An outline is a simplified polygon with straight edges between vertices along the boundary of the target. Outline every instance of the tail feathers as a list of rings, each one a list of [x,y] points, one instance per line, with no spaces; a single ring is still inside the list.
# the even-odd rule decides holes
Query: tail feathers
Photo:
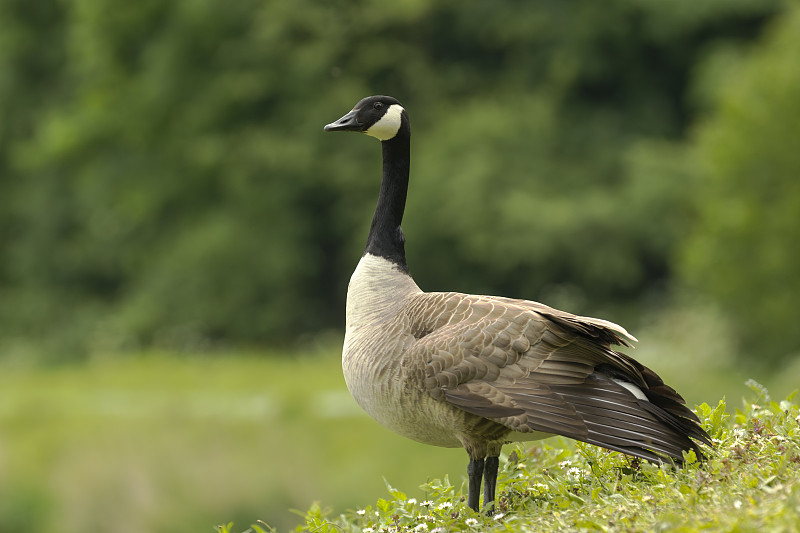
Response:
[[[652,461],[662,462],[668,460],[682,465],[684,451],[693,450],[699,460],[704,457],[698,442],[711,445],[710,436],[698,425],[696,415],[684,405],[669,397],[661,397],[650,392],[647,400],[637,398],[624,387],[603,373],[594,372],[582,385],[551,386],[550,390],[571,406],[586,428],[585,434],[565,435],[582,441]]]

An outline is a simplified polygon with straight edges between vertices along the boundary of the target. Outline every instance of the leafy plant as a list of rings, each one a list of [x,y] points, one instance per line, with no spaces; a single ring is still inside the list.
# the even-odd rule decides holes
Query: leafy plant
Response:
[[[723,399],[715,407],[704,403],[696,409],[715,445],[704,462],[698,461],[691,451],[683,468],[643,462],[593,446],[562,441],[515,447],[506,457],[499,476],[499,496],[494,514],[477,513],[468,508],[461,493],[447,480],[431,480],[422,486],[427,496],[421,502],[386,483],[390,498],[381,498],[373,505],[337,514],[316,504],[304,515],[297,532],[343,532],[347,533],[489,531],[670,531],[743,530],[792,531],[800,521],[800,410],[793,394],[779,402],[772,401],[763,385],[749,381],[755,397],[731,416]]]

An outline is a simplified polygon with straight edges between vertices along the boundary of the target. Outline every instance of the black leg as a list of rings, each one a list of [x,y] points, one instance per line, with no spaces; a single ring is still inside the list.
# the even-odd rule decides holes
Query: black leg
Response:
[[[480,490],[484,469],[484,464],[485,460],[483,458],[479,459],[471,459],[468,466],[468,481],[469,485],[468,504],[469,507],[476,511],[479,511],[479,498]]]
[[[494,504],[498,471],[499,467],[499,457],[488,457],[485,459],[484,476],[484,493],[483,508],[489,512],[492,513],[494,509]]]

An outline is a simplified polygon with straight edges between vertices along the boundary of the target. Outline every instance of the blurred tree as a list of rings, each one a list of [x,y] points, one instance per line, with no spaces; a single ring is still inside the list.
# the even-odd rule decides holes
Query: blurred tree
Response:
[[[797,301],[800,294],[800,221],[800,97],[800,69],[796,66],[800,51],[800,8],[795,4],[790,11],[774,25],[763,43],[739,59],[730,53],[719,53],[716,68],[708,69],[717,75],[706,77],[707,92],[715,95],[713,110],[698,131],[696,149],[699,178],[693,190],[698,212],[698,222],[682,253],[681,274],[693,289],[714,299],[735,319],[746,352],[755,360],[772,364],[800,352],[800,308]]]
[[[767,20],[781,12],[782,1],[766,0],[655,3],[646,0],[578,1],[524,5],[511,0],[467,7],[454,0],[420,0],[390,3],[243,0],[230,5],[206,0],[143,1],[79,0],[71,2],[0,0],[0,275],[0,339],[7,352],[51,339],[51,355],[143,345],[201,346],[210,341],[246,344],[296,342],[303,334],[341,326],[345,284],[362,248],[378,184],[379,155],[373,144],[321,134],[321,127],[365,94],[392,93],[408,106],[414,126],[414,175],[406,227],[411,267],[423,286],[541,298],[582,313],[626,304],[667,281],[690,196],[685,168],[675,161],[671,142],[681,141],[694,115],[686,92],[693,74],[712,43],[751,43]]]
[[[671,277],[671,258],[684,230],[690,194],[683,154],[670,143],[684,139],[695,111],[685,94],[698,61],[718,42],[741,43],[755,39],[766,15],[778,8],[774,2],[653,3],[644,2],[562,3],[529,9],[503,9],[494,3],[488,11],[454,9],[445,16],[453,29],[437,26],[439,40],[431,39],[433,57],[445,57],[441,67],[445,79],[469,78],[468,95],[456,90],[426,110],[432,123],[415,135],[418,154],[406,226],[409,239],[422,234],[425,241],[409,246],[410,266],[425,264],[414,273],[421,285],[537,298],[583,313],[608,313],[610,308],[642,299],[643,292],[662,289]]]

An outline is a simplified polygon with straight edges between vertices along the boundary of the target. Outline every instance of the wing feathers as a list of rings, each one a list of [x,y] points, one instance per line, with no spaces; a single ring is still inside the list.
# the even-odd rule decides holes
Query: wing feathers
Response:
[[[444,397],[450,403],[466,411],[479,416],[496,419],[500,418],[513,417],[524,413],[524,409],[517,407],[498,404],[493,402],[487,398],[467,391],[462,390],[460,391],[444,391]]]
[[[423,294],[414,303],[415,322],[411,330],[430,332],[418,338],[409,351],[408,360],[423,363],[424,383],[429,393],[469,413],[490,419],[513,430],[555,433],[650,460],[671,459],[681,463],[684,450],[695,450],[700,458],[699,446],[691,439],[710,444],[708,436],[697,423],[697,416],[686,407],[683,399],[651,370],[628,356],[610,349],[613,344],[627,344],[635,339],[621,327],[606,321],[571,315],[534,302],[451,293]],[[647,399],[637,398],[626,385],[640,389]]]
[[[549,387],[550,401],[531,401],[532,395],[521,391],[501,390],[526,409],[529,427],[533,430],[542,431],[544,427],[553,427],[553,421],[562,427],[566,426],[563,418],[571,409],[574,426],[579,426],[581,430],[558,433],[566,436],[647,459],[669,458],[681,463],[683,450],[694,449],[700,458],[700,450],[690,437],[706,442],[708,438],[700,428],[686,419],[674,415],[645,400],[640,400],[622,386],[603,374],[593,373],[581,385],[557,385]]]

